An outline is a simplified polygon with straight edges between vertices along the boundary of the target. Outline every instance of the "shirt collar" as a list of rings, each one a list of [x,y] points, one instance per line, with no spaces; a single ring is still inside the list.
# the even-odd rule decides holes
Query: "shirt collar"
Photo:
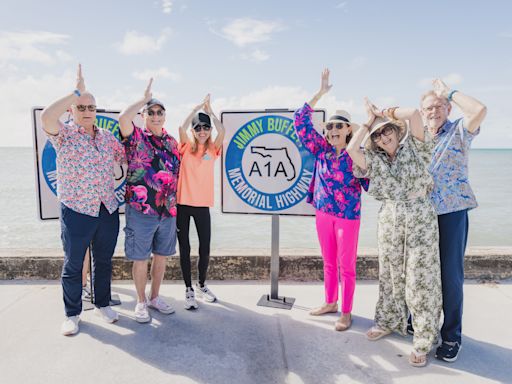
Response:
[[[448,129],[452,124],[452,122],[448,120],[446,120],[446,121],[443,125],[438,131],[436,135],[437,136],[442,134],[448,131]]]
[[[145,127],[143,129],[144,133],[148,136],[152,136],[159,137],[155,135],[150,131],[150,130]],[[162,136],[159,138],[163,138],[162,139],[168,135],[167,130],[166,132],[165,128],[162,128]]]
[[[73,123],[78,129],[79,133],[84,134],[86,133],[85,128],[82,126],[75,123]],[[99,132],[99,128],[95,125],[93,125],[93,128],[94,132],[98,133]]]

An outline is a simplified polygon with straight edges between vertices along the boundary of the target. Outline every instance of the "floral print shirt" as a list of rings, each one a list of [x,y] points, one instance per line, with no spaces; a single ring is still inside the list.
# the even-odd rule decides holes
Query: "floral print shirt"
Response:
[[[102,202],[111,214],[119,207],[115,194],[115,182],[114,171],[115,163],[125,162],[125,152],[123,146],[110,131],[94,126],[95,134],[94,138],[85,132],[84,128],[72,122],[62,124],[57,135],[47,135],[57,154],[57,194],[60,201],[66,206],[76,212],[98,218]]]
[[[438,215],[454,212],[466,209],[476,208],[478,204],[475,196],[469,183],[468,174],[468,168],[469,152],[472,140],[480,131],[479,127],[475,132],[471,133],[463,126],[463,119],[459,119],[453,122],[447,121],[444,125],[434,137],[435,144],[435,148],[430,166],[430,170],[434,178],[434,189],[431,196]]]
[[[377,151],[365,150],[366,172],[357,166],[354,166],[354,173],[356,176],[369,178],[371,182],[368,193],[376,199],[382,201],[405,201],[423,198],[427,198],[431,192],[433,187],[433,179],[428,169],[431,159],[434,143],[431,139],[427,131],[425,134],[425,142],[419,141],[410,134],[407,135],[400,145],[393,161],[388,158],[387,154],[382,151]]]
[[[356,178],[352,171],[352,160],[344,149],[338,157],[334,147],[329,144],[325,138],[314,129],[311,118],[313,110],[307,102],[303,107],[295,111],[295,129],[302,144],[315,158],[315,171],[308,192],[307,202],[312,204],[316,209],[328,214],[341,218],[353,220],[360,220],[361,197],[361,185],[366,191],[368,188],[368,180]]]
[[[165,217],[176,216],[176,201],[177,183],[180,165],[180,158],[177,141],[164,130],[161,137],[155,136],[148,130],[134,126],[134,132],[124,141],[128,163],[126,194],[126,203],[136,210],[148,215]]]

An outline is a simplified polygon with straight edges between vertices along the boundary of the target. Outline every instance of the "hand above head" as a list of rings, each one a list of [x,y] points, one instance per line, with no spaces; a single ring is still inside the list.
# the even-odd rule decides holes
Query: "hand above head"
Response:
[[[365,108],[368,116],[369,122],[368,120],[368,125],[372,124],[376,117],[383,117],[382,113],[377,106],[372,103],[368,98],[369,97],[365,97],[364,100]]]
[[[203,108],[205,112],[209,115],[210,115],[213,113],[211,105],[211,101],[210,94],[207,94],[203,102]]]
[[[325,68],[322,73],[321,76],[321,84],[320,91],[317,93],[321,96],[329,92],[332,87],[332,84],[329,84],[329,80],[330,72],[328,68]]]
[[[78,64],[77,76],[76,83],[76,88],[80,93],[81,94],[85,92],[86,90],[84,79],[82,73],[82,71],[81,64]]]
[[[437,96],[447,98],[450,92],[449,88],[441,79],[437,78],[432,82],[433,86],[433,89]]]
[[[150,79],[146,88],[144,92],[144,99],[145,103],[149,102],[152,98],[152,92],[151,88],[152,86],[153,78],[150,78]]]

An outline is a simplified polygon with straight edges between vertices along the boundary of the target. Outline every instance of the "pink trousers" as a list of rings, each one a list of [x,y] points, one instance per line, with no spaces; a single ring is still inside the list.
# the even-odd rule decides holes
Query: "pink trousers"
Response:
[[[322,254],[324,266],[324,275],[325,299],[326,303],[333,303],[338,301],[338,280],[341,284],[341,289],[342,313],[348,313],[352,312],[353,297],[355,289],[356,275],[356,266],[357,250],[360,220],[350,220],[336,217],[317,210],[316,213],[316,226]]]

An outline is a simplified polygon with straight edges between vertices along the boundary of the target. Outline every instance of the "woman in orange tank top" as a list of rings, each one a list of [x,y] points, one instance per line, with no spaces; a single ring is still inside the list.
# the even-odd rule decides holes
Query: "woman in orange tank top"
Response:
[[[197,230],[199,242],[198,281],[195,288],[199,296],[208,302],[214,302],[217,298],[205,284],[209,260],[211,232],[211,222],[209,208],[214,206],[214,167],[215,161],[222,153],[222,143],[225,132],[223,125],[213,112],[210,103],[210,95],[208,94],[202,103],[195,107],[179,128],[180,138],[179,150],[182,157],[178,182],[177,205],[177,219],[178,237],[180,252],[180,263],[186,288],[185,299],[185,309],[197,309],[198,305],[195,298],[195,292],[192,287],[191,274],[190,247],[189,237],[190,219],[193,218]],[[211,138],[213,125],[217,132],[215,139]],[[186,131],[189,126],[191,127],[191,135]]]

